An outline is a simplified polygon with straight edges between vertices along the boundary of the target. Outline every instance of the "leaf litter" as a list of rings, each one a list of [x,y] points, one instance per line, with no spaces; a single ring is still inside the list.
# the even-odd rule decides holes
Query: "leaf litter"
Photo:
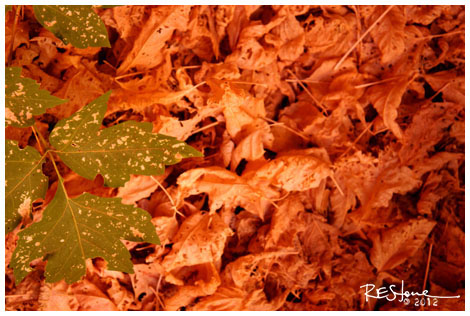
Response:
[[[30,84],[32,79],[53,96],[68,101],[52,109],[41,106],[35,123],[46,137],[60,119],[75,124],[72,118],[88,111],[85,106],[112,88],[102,126],[98,124],[94,135],[141,123],[145,130],[171,135],[204,153],[204,157],[187,159],[166,169],[164,175],[154,171],[137,176],[134,170],[124,170],[119,179],[114,179],[119,189],[104,188],[105,160],[95,157],[88,170],[70,169],[59,162],[67,190],[74,197],[86,191],[106,198],[117,197],[148,212],[162,245],[138,242],[140,231],[123,245],[130,251],[134,274],[107,270],[109,258],[88,259],[82,264],[87,274],[74,284],[45,282],[46,267],[41,260],[32,261],[29,275],[17,286],[10,262],[19,235],[20,224],[6,236],[6,310],[408,310],[417,308],[383,300],[366,301],[360,286],[371,282],[378,287],[405,282],[408,291],[428,290],[434,295],[460,295],[459,299],[442,301],[438,307],[427,306],[423,309],[464,310],[464,219],[464,137],[465,19],[463,6],[122,6],[85,9],[99,16],[109,35],[111,48],[73,46],[57,38],[37,21],[31,6],[21,6],[21,16],[14,27],[16,6],[6,13],[6,54],[17,75]],[[47,161],[42,168],[50,183],[45,200],[31,198],[32,213],[14,220],[28,226],[39,221],[59,184]],[[6,128],[6,137],[41,151],[30,130],[13,125]],[[14,124],[21,114],[20,103],[5,116]],[[69,140],[57,131],[50,137],[55,143]],[[113,136],[124,143],[118,134],[94,138],[100,142]],[[93,138],[88,130],[78,137]],[[67,134],[64,122],[60,133]]]

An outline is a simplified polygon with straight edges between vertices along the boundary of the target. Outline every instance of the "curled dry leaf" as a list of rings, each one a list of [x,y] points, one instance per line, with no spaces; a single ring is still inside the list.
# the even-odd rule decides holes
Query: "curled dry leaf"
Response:
[[[406,222],[402,223],[392,228],[383,230],[379,232],[371,233],[371,238],[373,242],[373,246],[371,250],[371,262],[379,271],[383,271],[392,269],[404,262],[408,258],[413,256],[422,245],[436,224],[436,222],[425,219],[413,219]]]

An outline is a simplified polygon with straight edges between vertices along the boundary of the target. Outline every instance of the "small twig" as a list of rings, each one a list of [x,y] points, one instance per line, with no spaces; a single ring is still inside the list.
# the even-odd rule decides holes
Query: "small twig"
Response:
[[[111,67],[112,68],[114,69],[112,70],[117,70],[116,67],[111,64],[106,60],[103,60],[103,64],[104,63]]]
[[[9,48],[9,53],[7,65],[9,66],[11,65],[13,50],[14,42],[16,31],[17,26],[19,18],[19,15],[21,7],[20,5],[17,5],[15,13],[15,17],[13,27],[12,29],[11,40]]]
[[[424,292],[426,288],[426,284],[427,282],[430,265],[431,257],[433,246],[433,242],[431,242],[428,254],[426,269],[425,274],[422,291]],[[420,307],[423,308],[423,306]]]
[[[193,131],[194,132],[191,132],[190,136],[200,132],[204,130],[208,129],[215,126],[219,124],[220,122],[216,121],[218,122],[214,122],[208,125],[202,127]]]
[[[272,123],[272,125],[277,125],[283,127],[291,132],[307,141],[309,141],[311,140],[300,132],[286,125],[285,123],[281,122],[277,122],[268,118],[263,117],[259,116],[262,119],[267,121],[268,122]]]
[[[323,84],[330,84],[330,82],[326,81],[309,80],[307,79],[285,79],[286,83],[287,82],[295,83],[299,81],[302,82],[310,83]]]
[[[420,37],[415,40],[419,40],[430,39],[440,37],[449,36],[466,32],[463,30],[458,30],[460,31],[456,31],[447,33],[432,35],[421,37]]]
[[[341,154],[338,158],[338,159],[342,158],[345,154],[349,152],[349,151],[359,140],[368,130],[369,132],[371,125],[372,127],[373,122],[371,122],[356,138],[353,143],[349,146],[348,145],[348,149]]]
[[[159,294],[159,290],[160,288],[161,282],[163,275],[160,274],[159,279],[157,283],[156,292],[154,292],[155,295],[157,300],[163,309],[165,309],[165,307],[164,303],[161,299]]]
[[[316,104],[322,111],[328,117],[327,110],[313,95],[310,91],[300,80],[290,69],[287,69],[288,72],[296,79],[299,84],[312,99]]]
[[[330,177],[335,185],[342,196],[344,196],[344,193],[338,183],[333,174],[331,175],[330,176]]]
[[[367,83],[355,86],[353,87],[356,89],[366,88],[367,87],[384,83],[390,81],[396,80],[396,79],[400,77],[393,77],[382,80],[368,83]]]
[[[264,86],[262,87],[268,88],[268,85],[267,84],[259,83],[252,82],[238,81],[230,81],[230,83],[242,84],[255,85]]]
[[[438,91],[436,91],[434,95],[427,99],[429,100],[433,100],[439,93],[443,92],[444,89],[448,87],[451,83],[452,82],[448,82],[442,86]]]
[[[349,55],[356,47],[370,32],[386,15],[394,6],[395,5],[390,5],[382,14],[366,31],[353,45],[343,56],[338,62],[333,69],[333,70],[337,70],[344,61]]]
[[[175,203],[170,194],[169,193],[158,180],[153,177],[155,176],[151,176],[151,179],[153,179],[155,183],[159,186],[166,195],[168,198],[171,204],[174,211],[178,214],[184,218],[185,218],[185,215],[180,212],[179,211],[176,207]]]

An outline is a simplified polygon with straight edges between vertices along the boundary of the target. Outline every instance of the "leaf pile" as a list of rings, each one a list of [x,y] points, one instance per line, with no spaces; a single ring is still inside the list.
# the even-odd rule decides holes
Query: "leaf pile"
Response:
[[[463,6],[220,6],[129,6],[76,8],[93,16],[93,32],[107,33],[110,43],[74,42],[73,26],[60,26],[65,33],[58,37],[50,6],[23,6],[15,25],[16,5],[6,13],[5,36],[6,58],[18,71],[7,74],[6,172],[16,172],[30,180],[6,185],[6,207],[21,210],[21,218],[6,218],[12,230],[6,237],[6,308],[10,310],[413,310],[421,308],[386,299],[365,301],[362,285],[370,283],[378,287],[405,282],[406,290],[461,298],[440,300],[438,306],[424,306],[425,310],[463,310],[465,297],[465,208],[464,204],[465,182],[465,15]],[[59,216],[46,210],[55,205],[73,210],[66,214],[79,214],[83,198],[93,194],[111,209],[117,197],[148,212],[162,245],[149,244],[129,237],[121,244],[111,245],[132,256],[123,270],[131,273],[113,271],[120,263],[92,247],[83,250],[94,254],[79,267],[86,275],[71,285],[58,278],[55,283],[44,282],[51,269],[60,269],[65,252],[85,259],[77,250],[61,249],[56,257],[33,261],[25,279],[15,286],[13,251],[22,240],[18,224],[50,231],[39,222],[43,215],[60,222]],[[205,153],[201,156],[163,169],[157,165],[143,171],[138,159],[158,160],[157,153],[140,149],[169,141],[179,151],[175,138],[156,138],[152,132],[172,136]],[[38,130],[57,149],[63,181],[55,177],[50,160],[35,164],[37,152],[27,145],[39,148],[30,128],[33,113]],[[109,238],[105,230],[93,232],[85,216],[81,224],[90,228],[84,231],[89,241]],[[8,205],[18,186],[30,194],[22,199],[26,205]],[[57,246],[57,241],[43,245],[34,238],[28,251],[39,252]],[[112,89],[107,107],[85,106]],[[77,238],[73,227],[66,227],[53,236],[58,239]],[[40,84],[42,96],[24,88],[33,80]],[[125,133],[142,135],[141,143],[126,143]],[[118,176],[106,178],[111,163],[120,165]],[[24,162],[8,158],[15,150],[26,153]],[[9,86],[8,76],[21,76],[22,86]],[[73,134],[68,132],[85,116],[91,118]],[[54,97],[67,101],[43,104],[37,99]],[[35,176],[34,170],[42,170],[46,176]]]

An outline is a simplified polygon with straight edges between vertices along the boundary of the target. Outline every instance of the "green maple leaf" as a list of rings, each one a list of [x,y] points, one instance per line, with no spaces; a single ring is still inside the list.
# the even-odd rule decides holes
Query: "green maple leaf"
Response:
[[[70,6],[64,5],[33,5],[34,13],[38,21],[47,29],[66,44],[71,44],[75,47],[80,48],[86,48],[90,46],[95,47],[111,47],[109,41],[106,28],[100,17],[93,11],[91,5],[74,5]]]
[[[6,125],[11,125],[17,127],[27,127],[34,124],[34,120],[33,116],[43,114],[46,110],[48,108],[54,107],[67,101],[53,96],[46,90],[42,90],[35,80],[28,78],[21,77],[21,67],[7,67],[5,70],[5,111]]]
[[[182,158],[203,156],[202,154],[190,146],[172,137],[159,134],[152,133],[152,124],[129,121],[100,130],[101,124],[107,108],[107,104],[111,91],[109,91],[92,102],[68,118],[58,122],[50,136],[50,142],[55,148],[57,153],[63,162],[78,174],[88,179],[94,179],[97,174],[101,174],[104,179],[105,185],[113,187],[123,186],[130,178],[130,174],[151,175],[164,174],[165,165],[171,165],[180,162]]]
[[[120,239],[141,242],[160,243],[154,227],[147,212],[133,206],[121,204],[121,198],[104,198],[85,193],[71,200],[67,195],[61,178],[59,178],[59,186],[53,199],[44,211],[42,220],[20,232],[17,246],[12,256],[10,266],[13,268],[16,282],[19,283],[27,274],[33,270],[28,264],[33,260],[39,258],[47,259],[45,274],[47,282],[53,283],[64,279],[69,284],[77,281],[86,273],[86,259],[100,257],[107,260],[107,269],[133,273],[133,266],[130,254]]]
[[[34,148],[29,146],[24,149],[20,149],[17,143],[6,139],[5,150],[6,155],[5,160],[5,229],[7,233],[16,227],[21,220],[22,216],[20,213],[30,213],[32,202],[37,199],[45,196],[48,186],[48,182],[47,178],[42,172],[42,168],[43,158]]]

